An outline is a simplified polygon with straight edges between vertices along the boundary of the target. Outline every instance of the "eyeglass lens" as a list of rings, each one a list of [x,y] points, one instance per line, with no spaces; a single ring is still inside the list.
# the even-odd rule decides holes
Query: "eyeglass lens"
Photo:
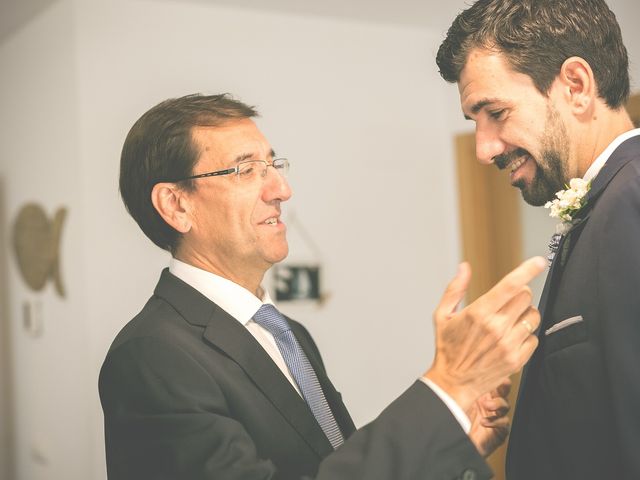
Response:
[[[240,163],[238,166],[238,177],[244,180],[255,178],[266,177],[268,166],[273,166],[276,171],[283,177],[287,174],[289,163],[287,159],[275,159],[272,164],[267,164],[267,161],[257,160],[252,160]]]

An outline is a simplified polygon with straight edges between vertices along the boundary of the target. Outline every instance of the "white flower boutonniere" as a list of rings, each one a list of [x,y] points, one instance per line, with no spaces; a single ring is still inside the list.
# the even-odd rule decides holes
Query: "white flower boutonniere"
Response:
[[[575,178],[570,180],[568,188],[555,193],[557,198],[546,203],[544,207],[550,209],[550,217],[558,218],[562,221],[556,228],[556,233],[563,235],[569,231],[573,224],[575,215],[584,205],[584,197],[590,188],[591,182],[579,178]]]
[[[550,251],[548,257],[549,264],[550,266],[559,247],[561,238],[570,230],[574,223],[574,216],[584,205],[584,197],[589,190],[591,185],[589,181],[577,178],[573,178],[569,183],[567,189],[555,193],[557,198],[546,203],[544,208],[549,208],[551,217],[558,218],[562,220],[556,227],[556,232],[552,237],[548,247]]]

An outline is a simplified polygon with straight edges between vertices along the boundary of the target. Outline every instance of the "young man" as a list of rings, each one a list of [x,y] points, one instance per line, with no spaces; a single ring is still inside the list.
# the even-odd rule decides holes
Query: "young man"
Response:
[[[567,215],[551,247],[553,260],[539,307],[542,317],[538,348],[524,371],[508,448],[507,473],[508,480],[640,478],[640,457],[636,454],[640,439],[640,384],[636,370],[640,360],[640,297],[636,289],[640,282],[640,130],[635,130],[624,106],[629,93],[628,56],[614,15],[602,0],[479,0],[456,18],[438,52],[437,62],[444,80],[457,82],[463,114],[476,124],[476,152],[479,162],[510,170],[511,184],[520,189],[526,202],[539,206],[553,200],[557,191],[573,187],[554,208]]]
[[[151,300],[114,340],[100,374],[100,394],[104,412],[108,474],[110,479],[303,479],[420,479],[488,478],[492,475],[482,458],[503,441],[506,434],[504,389],[487,395],[524,364],[538,344],[531,332],[540,323],[526,283],[545,268],[534,259],[525,263],[475,303],[456,313],[471,273],[464,265],[445,293],[436,312],[437,356],[430,370],[371,423],[356,432],[348,412],[324,370],[318,349],[303,326],[279,314],[261,285],[266,270],[287,256],[286,228],[280,217],[282,205],[292,194],[285,176],[289,161],[278,157],[253,121],[256,110],[224,95],[206,96],[192,95],[163,102],[145,113],[131,129],[122,151],[120,189],[127,209],[153,243],[173,253],[169,268],[163,271]]]

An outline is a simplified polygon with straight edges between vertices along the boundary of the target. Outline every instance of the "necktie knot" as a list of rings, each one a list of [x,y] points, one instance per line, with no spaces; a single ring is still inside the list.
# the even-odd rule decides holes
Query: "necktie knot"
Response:
[[[291,330],[291,328],[285,317],[271,304],[263,304],[255,314],[253,317],[256,322],[276,337],[287,331]]]

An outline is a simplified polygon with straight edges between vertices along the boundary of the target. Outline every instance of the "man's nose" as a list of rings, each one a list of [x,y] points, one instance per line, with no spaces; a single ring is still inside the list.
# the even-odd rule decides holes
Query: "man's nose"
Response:
[[[265,201],[277,200],[282,201],[287,201],[292,195],[292,190],[286,177],[282,175],[274,168],[267,167],[267,169],[264,180],[263,191],[263,196]]]
[[[475,137],[476,143],[476,154],[477,158],[480,163],[488,165],[494,162],[494,158],[505,152],[505,144],[501,139],[495,126],[487,124],[483,122],[476,122],[476,129]]]

